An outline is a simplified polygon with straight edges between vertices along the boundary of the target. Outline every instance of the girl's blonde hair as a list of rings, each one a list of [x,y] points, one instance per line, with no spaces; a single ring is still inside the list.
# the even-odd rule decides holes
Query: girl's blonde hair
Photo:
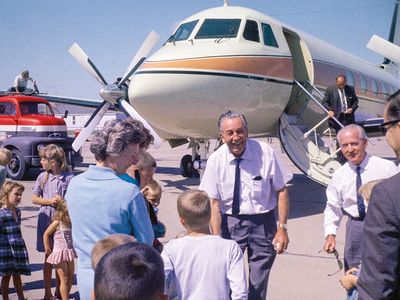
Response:
[[[12,158],[12,152],[5,148],[0,148],[0,165],[8,165],[10,162]]]
[[[60,147],[54,144],[50,144],[46,146],[39,149],[39,154],[42,159],[53,160],[60,166],[61,171],[69,171],[69,167],[68,167],[66,158],[64,150]],[[47,182],[49,177],[49,173],[51,173],[51,170],[46,170],[47,174],[46,175],[41,183],[41,188],[45,188],[44,187]]]
[[[62,200],[57,206],[56,211],[54,215],[53,220],[55,220],[59,221],[63,224],[70,228],[71,228],[71,222],[70,217],[68,212],[67,203],[65,200]]]
[[[25,189],[25,187],[21,184],[17,182],[13,181],[7,180],[2,187],[0,191],[0,203],[1,207],[5,206],[8,200],[9,195],[14,188],[17,188],[23,192]]]

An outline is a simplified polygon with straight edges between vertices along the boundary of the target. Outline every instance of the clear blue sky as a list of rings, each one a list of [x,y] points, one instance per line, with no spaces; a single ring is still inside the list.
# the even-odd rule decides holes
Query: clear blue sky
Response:
[[[123,74],[133,56],[150,31],[154,30],[162,36],[157,49],[170,36],[177,23],[200,10],[223,5],[223,0],[148,0],[144,1],[130,0],[26,0],[22,1],[8,0],[0,0],[0,91],[11,86],[15,76],[24,69],[28,69],[36,80],[41,91],[64,96],[98,99],[99,84],[77,64],[67,51],[74,41],[81,46],[95,63],[110,83]],[[387,38],[393,12],[395,0],[235,0],[230,0],[231,5],[246,6],[257,10],[374,63],[382,63],[382,58],[364,47],[373,33]]]

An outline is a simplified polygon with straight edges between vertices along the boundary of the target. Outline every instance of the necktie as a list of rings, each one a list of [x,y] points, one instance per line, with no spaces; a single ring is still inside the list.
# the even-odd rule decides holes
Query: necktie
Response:
[[[365,216],[365,209],[363,197],[360,195],[359,195],[358,191],[362,184],[360,172],[361,171],[361,167],[358,166],[356,169],[357,175],[356,180],[357,204],[359,215],[359,217],[363,220]]]
[[[347,108],[345,94],[343,89],[340,90],[341,107],[341,111],[344,112]]]
[[[236,158],[235,160],[236,164],[235,171],[235,175],[234,190],[232,206],[232,215],[238,215],[240,211],[240,188],[241,184],[240,173],[240,161],[243,159],[239,158]]]

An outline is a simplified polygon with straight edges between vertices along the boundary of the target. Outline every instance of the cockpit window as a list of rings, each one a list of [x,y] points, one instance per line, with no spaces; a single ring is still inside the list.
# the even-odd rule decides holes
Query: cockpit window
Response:
[[[258,26],[257,22],[252,20],[247,20],[243,34],[244,39],[251,41],[257,42],[261,42],[260,41]]]
[[[198,21],[199,20],[195,20],[193,21],[181,24],[172,36],[169,38],[167,42],[181,41],[184,40],[188,39],[188,38],[192,32]]]
[[[197,39],[202,39],[223,38],[235,38],[237,35],[241,20],[239,19],[206,19],[203,23],[200,29],[195,37]]]
[[[269,24],[261,23],[262,27],[264,42],[265,45],[274,47],[278,48],[279,47],[273,32],[271,27]]]

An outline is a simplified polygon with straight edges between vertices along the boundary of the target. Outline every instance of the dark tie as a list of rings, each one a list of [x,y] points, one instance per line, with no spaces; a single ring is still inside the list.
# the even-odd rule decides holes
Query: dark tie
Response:
[[[232,206],[232,215],[238,215],[240,211],[240,188],[241,184],[240,167],[240,161],[243,159],[239,158],[236,158],[235,160],[236,166],[235,171],[235,175],[234,190]]]
[[[356,181],[356,185],[357,201],[357,205],[360,219],[362,219],[363,220],[365,216],[365,209],[364,202],[363,198],[358,192],[362,184],[361,175],[360,176],[361,169],[362,168],[358,166],[356,169],[357,174]]]

